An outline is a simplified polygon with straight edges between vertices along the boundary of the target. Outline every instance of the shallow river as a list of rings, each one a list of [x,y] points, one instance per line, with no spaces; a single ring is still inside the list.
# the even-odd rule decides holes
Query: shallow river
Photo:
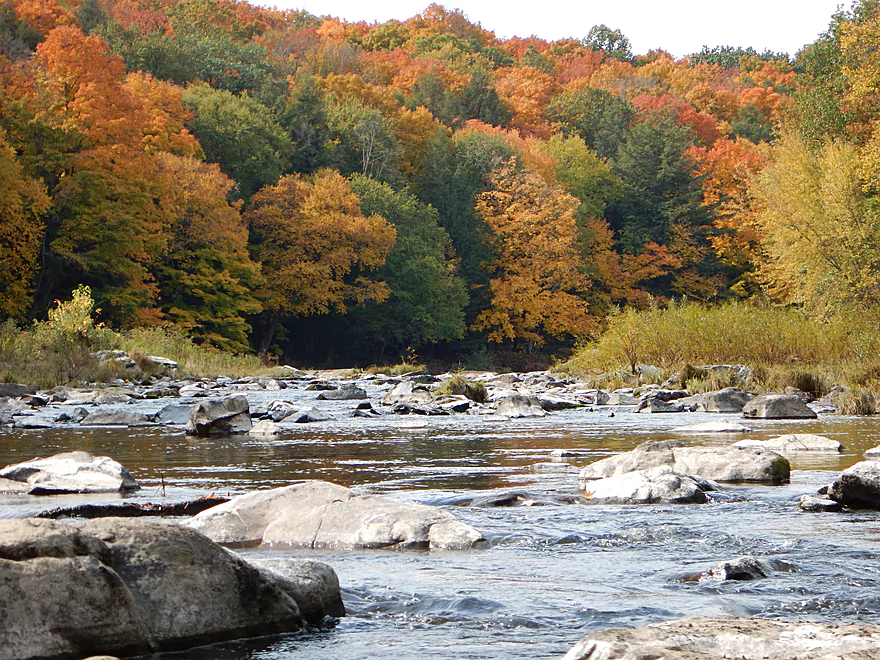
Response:
[[[176,430],[79,428],[0,432],[0,466],[73,448],[112,456],[130,469],[144,488],[133,500],[164,501],[285,485],[296,479],[318,478],[401,499],[448,506],[458,517],[480,529],[491,541],[490,549],[462,552],[394,551],[322,552],[248,550],[244,555],[276,567],[294,555],[326,560],[339,574],[349,615],[332,627],[298,634],[231,643],[164,657],[258,659],[471,658],[558,658],[589,631],[614,626],[642,624],[689,615],[780,617],[788,619],[880,622],[880,515],[870,512],[811,514],[797,512],[797,496],[814,491],[880,441],[878,420],[826,416],[810,422],[749,421],[753,438],[761,439],[787,432],[813,432],[837,439],[847,448],[842,455],[794,456],[791,484],[777,487],[725,487],[706,505],[652,506],[590,506],[578,504],[501,508],[457,506],[471,495],[522,489],[538,497],[577,494],[577,466],[633,447],[646,440],[677,438],[694,445],[728,444],[743,436],[677,434],[675,427],[704,421],[739,420],[736,416],[700,414],[640,414],[607,408],[553,413],[542,419],[505,421],[472,415],[427,418],[388,416],[369,421],[347,417],[356,402],[317,404],[337,417],[335,421],[294,426],[280,438],[189,439]],[[794,567],[757,582],[688,582],[682,577],[745,553],[786,562]],[[23,516],[51,507],[82,502],[82,497],[0,498],[0,516]],[[550,471],[532,469],[556,448],[577,449],[585,453]],[[278,398],[312,400],[315,392],[288,391],[248,393],[252,405]],[[168,401],[135,404],[149,413]]]

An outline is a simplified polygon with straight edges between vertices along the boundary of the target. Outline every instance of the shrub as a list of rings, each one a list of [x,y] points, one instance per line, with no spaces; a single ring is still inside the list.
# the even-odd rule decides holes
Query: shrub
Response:
[[[469,399],[478,403],[485,403],[488,399],[488,390],[485,384],[481,381],[472,381],[462,374],[454,374],[440,385],[434,392],[438,395],[463,395]]]

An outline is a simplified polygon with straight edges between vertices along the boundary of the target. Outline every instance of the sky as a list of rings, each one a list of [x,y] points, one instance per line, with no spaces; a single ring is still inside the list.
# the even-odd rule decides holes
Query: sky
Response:
[[[478,22],[501,38],[537,36],[549,41],[570,37],[583,38],[592,26],[602,24],[621,31],[630,40],[634,54],[643,54],[652,49],[661,48],[677,57],[701,51],[704,45],[714,46],[725,45],[794,54],[825,30],[841,0],[738,0],[723,2],[708,0],[558,0],[437,0],[439,5],[462,10],[472,22]],[[287,9],[304,9],[318,16],[330,15],[352,21],[384,22],[391,19],[404,20],[420,12],[430,4],[430,0],[256,0],[261,4]]]

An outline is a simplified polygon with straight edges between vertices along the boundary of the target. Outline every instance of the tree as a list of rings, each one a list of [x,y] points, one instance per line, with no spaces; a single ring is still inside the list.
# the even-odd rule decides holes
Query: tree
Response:
[[[491,229],[498,257],[492,261],[491,305],[478,316],[473,327],[477,330],[488,330],[489,341],[500,342],[524,338],[529,346],[542,345],[548,335],[559,338],[564,336],[583,337],[595,327],[595,319],[588,313],[587,304],[582,296],[589,288],[590,282],[583,273],[578,250],[578,231],[574,214],[580,202],[557,186],[549,185],[534,173],[516,169],[510,160],[490,175],[490,189],[478,195],[476,210]]]
[[[264,284],[256,293],[266,311],[261,348],[266,351],[270,346],[278,323],[281,318],[325,314],[333,310],[344,314],[349,303],[363,304],[368,300],[383,301],[389,293],[386,284],[367,278],[367,273],[383,265],[394,244],[395,229],[378,215],[364,216],[359,201],[345,178],[332,170],[321,170],[311,176],[286,175],[276,185],[266,187],[253,196],[245,217],[251,229],[254,256],[262,265]]]
[[[622,98],[602,89],[591,87],[585,87],[581,90],[564,92],[552,100],[548,109],[548,120],[560,124],[560,130],[567,138],[576,135],[583,139],[587,146],[602,157],[611,160],[615,157],[620,146],[625,140],[636,115],[636,110],[632,105]]]
[[[626,62],[632,60],[631,46],[627,37],[618,29],[613,30],[605,25],[601,24],[592,27],[585,38],[582,41],[583,46],[592,50],[603,51],[607,57]]]
[[[14,151],[5,140],[4,133],[0,131],[0,230],[0,317],[22,320],[31,305],[31,296],[38,265],[39,255],[44,229],[41,215],[49,209],[50,201],[42,184],[26,176],[16,159]]]
[[[275,183],[288,168],[288,159],[293,150],[293,145],[268,108],[247,95],[237,96],[227,91],[200,85],[189,88],[183,96],[183,101],[193,114],[188,125],[204,150],[207,161],[218,163],[224,173],[238,184],[237,198],[246,199],[263,186]]]
[[[164,316],[189,332],[200,342],[235,352],[247,351],[250,327],[244,316],[257,314],[262,308],[251,292],[260,284],[259,266],[251,261],[247,248],[248,232],[238,210],[240,204],[232,205],[227,201],[233,184],[216,166],[165,152],[157,155],[158,173],[161,184],[161,207],[171,220],[167,252],[155,267],[160,292],[159,303]]]
[[[364,308],[351,309],[351,328],[358,328],[350,342],[378,346],[378,362],[382,360],[386,350],[401,352],[408,347],[416,349],[428,343],[461,338],[465,330],[464,309],[468,300],[466,284],[456,273],[456,261],[449,236],[439,225],[437,211],[407,193],[394,191],[390,186],[357,174],[351,181],[352,191],[359,197],[363,213],[381,216],[395,227],[396,242],[385,263],[376,272],[376,276],[386,283],[390,294],[384,302],[367,304]]]
[[[613,172],[611,166],[594,154],[580,137],[565,138],[556,134],[545,144],[544,150],[555,159],[555,177],[567,192],[581,201],[576,214],[579,222],[594,218],[603,218],[608,203],[619,199],[623,193],[623,184]]]
[[[334,139],[329,155],[330,162],[344,174],[360,173],[379,180],[394,180],[397,176],[397,161],[400,155],[399,146],[388,121],[379,110],[366,106],[354,99],[348,99],[342,102],[329,104],[327,111],[328,124]]]
[[[858,173],[858,151],[847,143],[829,142],[815,155],[797,135],[789,133],[778,139],[773,148],[772,159],[750,190],[756,207],[755,221],[760,231],[765,258],[760,270],[770,296],[787,303],[801,305],[810,313],[824,318],[878,308],[880,304],[880,219],[875,206],[866,199]]]

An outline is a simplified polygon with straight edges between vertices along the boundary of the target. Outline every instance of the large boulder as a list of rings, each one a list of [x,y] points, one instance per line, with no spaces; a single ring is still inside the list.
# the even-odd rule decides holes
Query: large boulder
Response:
[[[836,625],[827,623],[795,622],[761,619],[689,617],[635,628],[614,628],[591,633],[568,652],[562,660],[635,660],[639,659],[676,660],[717,660],[721,658],[735,658],[739,660],[828,660],[839,658],[850,660],[870,660],[880,656],[880,625],[871,624]]]
[[[597,461],[584,467],[579,476],[581,483],[629,472],[667,465],[677,472],[715,481],[728,482],[783,483],[790,477],[790,466],[787,459],[775,453],[760,449],[723,447],[689,447],[678,441],[671,440],[657,442],[651,441],[643,443],[631,451]]]
[[[496,410],[496,414],[505,416],[510,418],[541,417],[545,415],[545,411],[538,397],[515,394],[498,400]]]
[[[367,398],[367,394],[364,389],[352,383],[353,384],[345,384],[338,389],[323,391],[318,395],[317,400],[358,400]]]
[[[840,442],[816,434],[799,434],[787,434],[761,441],[755,440],[744,440],[734,443],[732,447],[754,447],[782,453],[806,451],[843,452],[843,447]]]
[[[675,472],[671,467],[666,465],[653,468],[620,474],[597,480],[582,483],[586,503],[594,504],[606,504],[705,503],[707,499],[704,488],[697,480],[689,476]]]
[[[0,492],[23,492],[35,495],[45,495],[69,493],[91,493],[138,491],[139,487],[132,475],[119,463],[107,456],[94,456],[86,452],[74,451],[36,459],[4,467],[0,472]]]
[[[440,508],[413,503],[398,502],[377,496],[356,496],[347,488],[323,481],[307,481],[295,485],[243,495],[196,516],[186,524],[220,543],[237,546],[259,545],[317,548],[409,548],[464,549],[485,544],[485,538],[474,528],[459,521],[451,514]]]
[[[760,395],[746,403],[742,409],[743,416],[749,418],[778,419],[810,419],[817,418],[817,414],[798,396],[789,394],[769,393]]]
[[[243,394],[222,399],[208,400],[195,404],[190,411],[190,417],[185,429],[186,434],[203,436],[214,435],[226,435],[248,433],[252,426],[248,399]]]
[[[858,463],[845,470],[837,476],[828,488],[827,494],[829,498],[843,505],[853,508],[867,508],[876,509],[880,508],[880,461],[869,460]]]
[[[0,660],[86,657],[98,653],[129,655],[168,651],[230,639],[295,631],[305,626],[303,612],[310,612],[309,621],[343,613],[337,584],[335,598],[309,599],[317,590],[308,583],[310,579],[327,584],[329,567],[307,571],[306,580],[289,579],[253,566],[196,532],[162,521],[107,518],[70,524],[30,519],[0,520],[0,656]]]
[[[681,400],[688,408],[696,412],[740,413],[744,407],[755,395],[733,387],[723,389],[695,395]]]
[[[432,394],[426,386],[414,384],[412,381],[407,380],[399,383],[383,397],[381,403],[390,406],[401,404],[409,406],[417,406],[430,403],[434,398]]]
[[[20,397],[35,394],[35,390],[26,385],[11,383],[0,383],[0,397]]]

